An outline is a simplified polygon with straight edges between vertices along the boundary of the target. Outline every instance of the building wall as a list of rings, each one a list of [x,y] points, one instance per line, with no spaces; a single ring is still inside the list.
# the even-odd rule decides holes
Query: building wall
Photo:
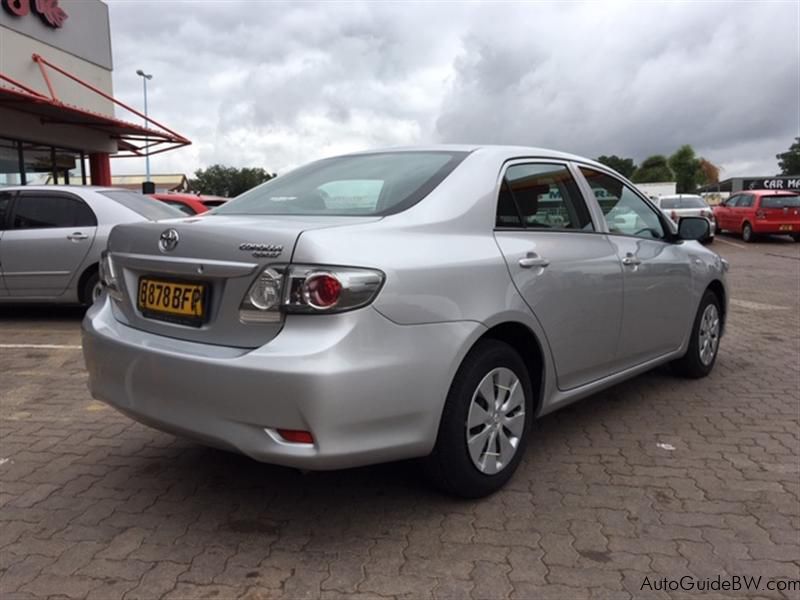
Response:
[[[50,27],[32,11],[24,16],[15,16],[0,8],[0,71],[30,88],[49,96],[48,90],[38,65],[31,58],[35,53],[113,96],[110,30],[107,6],[99,0],[60,0],[60,5],[69,17],[60,28]],[[48,73],[56,95],[59,100],[82,108],[110,116],[114,114],[112,103],[68,78],[48,69]]]
[[[26,141],[57,146],[69,149],[82,150],[87,153],[96,152],[115,153],[117,149],[117,142],[109,137],[107,133],[94,130],[85,127],[51,124],[43,124],[38,116],[29,115],[19,111],[6,110],[0,107],[0,138],[20,139]]]

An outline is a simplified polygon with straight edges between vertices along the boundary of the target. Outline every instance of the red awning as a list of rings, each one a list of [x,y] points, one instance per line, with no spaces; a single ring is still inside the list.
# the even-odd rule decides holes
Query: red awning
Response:
[[[18,111],[37,116],[45,124],[78,126],[104,132],[118,141],[119,152],[113,156],[144,156],[146,151],[151,155],[188,145],[192,143],[186,138],[151,119],[147,119],[148,127],[91,111],[60,101],[55,95],[44,67],[45,64],[117,105],[144,119],[142,114],[75,76],[52,64],[37,55],[33,55],[33,60],[38,63],[51,94],[51,98],[39,93],[16,81],[0,72],[0,82],[11,84],[14,88],[8,87],[0,83],[0,107]]]

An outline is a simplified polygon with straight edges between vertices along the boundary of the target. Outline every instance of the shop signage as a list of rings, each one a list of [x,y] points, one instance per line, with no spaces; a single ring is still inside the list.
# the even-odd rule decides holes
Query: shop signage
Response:
[[[40,17],[43,22],[47,25],[54,28],[61,28],[68,17],[66,12],[59,6],[59,0],[0,0],[3,8],[10,15],[18,17],[24,17],[30,14],[34,14]]]
[[[742,189],[749,190],[757,189],[780,190],[800,190],[800,177],[791,177],[789,178],[776,178],[754,179],[745,179],[742,183]]]

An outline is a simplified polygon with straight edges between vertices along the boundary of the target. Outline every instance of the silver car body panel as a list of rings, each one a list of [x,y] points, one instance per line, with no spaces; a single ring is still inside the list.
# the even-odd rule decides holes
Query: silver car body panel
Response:
[[[578,157],[535,148],[446,146],[472,153],[424,199],[402,212],[381,218],[329,217],[322,218],[213,216],[199,224],[190,219],[118,227],[110,238],[111,257],[125,267],[125,288],[135,289],[136,277],[144,274],[189,273],[202,266],[222,269],[215,285],[226,289],[219,310],[204,330],[147,319],[138,314],[129,290],[121,303],[106,296],[88,312],[83,324],[84,348],[92,395],[144,423],[215,445],[236,449],[259,460],[310,469],[338,468],[425,455],[433,448],[444,402],[458,366],[478,339],[496,326],[513,324],[532,332],[541,351],[541,386],[536,414],[544,414],[684,354],[692,326],[703,293],[713,281],[724,287],[724,269],[720,257],[697,242],[653,240],[610,233],[592,192],[575,165],[586,165],[634,186],[603,165]],[[375,268],[385,273],[385,283],[371,306],[341,314],[285,316],[280,323],[246,324],[231,321],[249,285],[266,264],[304,263]],[[567,163],[585,198],[595,226],[595,232],[494,229],[498,190],[505,167],[516,161],[539,161]],[[279,428],[313,431],[314,445],[283,444],[267,431]],[[284,245],[284,253],[276,258],[255,258],[237,249],[241,242]],[[171,254],[157,250],[158,236],[168,227],[176,228],[182,240]],[[519,270],[518,259],[532,251],[549,260],[547,268]],[[621,264],[627,252],[638,258],[635,267]]]

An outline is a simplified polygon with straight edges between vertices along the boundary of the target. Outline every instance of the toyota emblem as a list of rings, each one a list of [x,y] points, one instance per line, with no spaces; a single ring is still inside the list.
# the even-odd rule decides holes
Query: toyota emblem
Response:
[[[159,240],[159,247],[162,252],[166,252],[174,250],[179,241],[179,235],[176,229],[168,229],[161,233]]]

